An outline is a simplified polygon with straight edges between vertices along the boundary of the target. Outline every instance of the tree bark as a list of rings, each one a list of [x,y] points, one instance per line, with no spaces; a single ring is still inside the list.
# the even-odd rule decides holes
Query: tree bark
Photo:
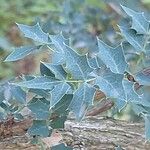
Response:
[[[149,142],[145,142],[144,135],[144,124],[140,123],[134,123],[116,120],[109,118],[97,116],[93,116],[91,117],[87,117],[79,123],[77,122],[73,119],[69,119],[65,124],[65,129],[58,131],[63,134],[61,135],[63,136],[63,140],[67,145],[71,146],[76,150],[113,150],[119,145],[123,148],[121,149],[130,150],[150,150],[150,144]],[[9,126],[7,127],[7,131],[14,131],[9,134],[9,132],[6,132],[7,136],[2,132],[0,132],[0,150],[36,150],[40,149],[36,146],[29,144],[29,140],[27,136],[25,134],[29,126],[31,126],[32,122],[30,119],[28,119],[21,122],[15,123],[11,125],[11,130],[8,130]],[[1,131],[6,128],[4,128],[1,123],[0,130]]]
[[[82,122],[78,123],[74,120],[70,120],[66,121],[65,126],[65,131],[63,135],[64,139],[65,140],[67,144],[72,146],[76,149],[95,150],[113,150],[119,145],[120,145],[122,149],[129,150],[150,150],[150,143],[145,141],[144,134],[144,124],[140,123],[134,123],[116,120],[104,117],[92,117],[85,118]]]

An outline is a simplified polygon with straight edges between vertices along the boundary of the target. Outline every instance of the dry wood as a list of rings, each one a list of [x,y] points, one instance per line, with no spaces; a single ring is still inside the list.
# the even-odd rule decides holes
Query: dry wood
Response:
[[[78,123],[73,119],[69,119],[65,124],[65,130],[60,131],[62,134],[64,142],[68,144],[69,145],[74,147],[74,149],[93,150],[114,150],[117,145],[121,145],[123,149],[130,150],[150,150],[150,144],[149,142],[145,142],[144,135],[144,125],[141,123],[134,123],[122,121],[114,120],[109,118],[103,117],[93,116],[91,117],[86,117],[82,122]],[[29,144],[29,140],[27,136],[25,136],[26,131],[31,124],[32,124],[32,120],[31,119],[27,119],[21,122],[14,123],[10,126],[12,131],[11,132],[11,134],[6,134],[5,136],[1,134],[0,145],[0,150],[36,150],[40,149],[36,146]],[[1,132],[3,128],[1,123],[0,130]],[[8,128],[7,127],[7,131],[10,131]]]

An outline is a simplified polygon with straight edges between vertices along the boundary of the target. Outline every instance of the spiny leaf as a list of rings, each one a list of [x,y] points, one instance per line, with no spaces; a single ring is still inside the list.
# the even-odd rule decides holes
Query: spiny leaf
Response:
[[[37,46],[25,46],[17,48],[15,48],[13,52],[4,60],[7,61],[16,61],[21,59],[25,57],[26,56],[27,56],[32,53],[39,49],[40,49],[41,45]]]
[[[140,104],[142,103],[142,97],[139,95],[138,94],[134,89],[134,83],[124,79],[123,81],[122,81],[125,93],[126,97],[125,101],[128,102]]]
[[[66,93],[67,95],[67,93],[70,88],[70,87],[67,83],[63,82],[65,83],[61,83],[55,86],[53,90],[51,92],[51,97],[50,106],[52,107],[56,105],[54,104],[57,104],[62,98]]]
[[[95,85],[99,86],[100,90],[104,92],[105,93],[107,97],[117,98],[126,99],[126,94],[125,96],[124,89],[122,83],[122,82],[124,75],[120,74],[116,74],[110,71],[110,69],[106,69],[104,70],[99,70],[99,71],[92,74],[92,76],[96,77],[95,84]]]
[[[28,134],[32,136],[36,135],[39,136],[44,137],[48,137],[52,131],[50,131],[45,120],[33,120],[33,124],[32,125],[28,130]]]
[[[35,93],[35,94],[45,98],[48,100],[50,100],[50,96],[51,98],[49,91],[50,90],[37,89],[29,89],[29,92]]]
[[[52,117],[54,114],[54,119],[51,120],[50,124],[52,128],[64,128],[64,122],[66,121],[68,113],[69,113],[68,108],[70,103],[71,103],[73,95],[71,94],[67,94],[65,95],[64,95],[60,101],[53,107],[51,109]]]
[[[56,117],[50,122],[50,126],[54,129],[58,129],[66,127],[64,125],[64,124],[67,119],[67,114],[63,115],[64,114],[61,115]]]
[[[62,65],[55,65],[48,63],[46,63],[42,62],[43,66],[44,65],[54,74],[55,78],[62,80],[66,79],[67,75],[67,74],[63,68]]]
[[[126,28],[124,27],[119,26],[121,33],[128,42],[135,48],[137,52],[145,51],[144,46],[145,42],[145,38],[144,35],[140,34],[137,34],[135,30]]]
[[[120,44],[118,47],[114,48],[111,47],[106,44],[100,40],[98,40],[98,45],[99,51],[98,55],[105,64],[106,66],[110,68],[111,71],[115,73],[124,74],[125,70],[127,66],[123,52],[122,46]]]
[[[88,57],[87,59],[88,63],[91,68],[95,69],[99,68],[97,61],[97,57],[93,57],[92,59],[92,57]]]
[[[55,77],[55,76],[50,69],[45,66],[44,63],[41,62],[40,65],[40,71],[41,75],[46,76],[44,75],[48,76]]]
[[[66,45],[65,49],[66,59],[66,68],[67,72],[71,74],[73,79],[84,80],[82,79],[87,79],[89,74],[90,73],[94,70],[91,68],[90,67],[88,64],[86,56],[82,56],[78,55],[75,51],[68,46]]]
[[[4,85],[4,97],[6,101],[8,101],[12,99],[11,85],[7,83]]]
[[[64,43],[68,45],[69,45],[69,40],[64,38],[62,34],[63,33],[55,35],[50,35],[50,40],[51,38],[52,43],[55,47],[53,49],[54,51],[52,59],[52,63],[57,65],[64,64],[66,59],[65,56],[64,47]]]
[[[28,103],[28,108],[33,112],[31,113],[35,114],[36,119],[41,120],[45,120],[49,118],[50,116],[49,106],[50,108],[50,102],[48,101],[44,98],[34,98]]]
[[[21,89],[20,87],[16,86],[11,86],[11,89],[12,95],[15,99],[17,102],[21,103],[25,103],[26,101],[26,92]]]
[[[101,59],[97,56],[97,53],[94,57],[90,57],[90,56],[87,57],[87,61],[90,67],[94,69],[97,69],[105,66]]]
[[[5,101],[4,90],[4,89],[1,85],[0,88],[0,104],[4,99]]]
[[[145,109],[146,108],[141,105],[133,103],[131,103],[131,107],[135,114],[139,116],[141,113],[147,113],[149,112]]]
[[[142,99],[142,95],[139,95],[134,89],[134,83],[124,79],[122,81],[122,85],[124,90],[125,96],[124,98],[119,97],[116,99],[114,99],[117,109],[120,111],[125,107],[127,103],[133,104],[135,105],[139,104],[143,105],[144,103],[144,101]]]
[[[78,120],[81,120],[85,114],[86,111],[90,105],[93,105],[94,96],[96,91],[96,89],[92,87],[93,86],[86,84],[88,83],[83,83],[75,92],[73,96],[72,102],[71,103],[69,107],[70,110],[74,112],[75,115]]]
[[[139,72],[135,75],[135,80],[141,85],[150,86],[150,68],[147,68]]]
[[[150,87],[148,86],[143,86],[139,88],[137,92],[138,92],[138,93],[141,97],[142,98],[141,102],[142,106],[146,107],[150,107]]]
[[[138,33],[143,34],[147,33],[149,29],[149,21],[145,18],[144,13],[145,12],[140,13],[142,12],[138,12],[131,10],[131,9],[124,6],[121,6],[123,9],[127,14],[128,15],[132,18],[132,27],[131,28],[136,30]]]
[[[53,111],[51,112],[58,115],[62,115],[62,114],[67,112],[64,112],[68,109],[68,105],[69,107],[71,100],[72,102],[73,95],[71,94],[65,94],[59,102],[51,109]]]
[[[114,102],[115,100],[115,104],[119,112],[121,112],[122,109],[124,109],[127,103],[127,102],[121,99],[115,99]]]
[[[54,86],[55,85],[61,83],[60,81],[55,79],[55,78],[43,76],[39,77],[37,77],[31,80],[21,82],[17,83],[12,83],[15,85],[22,86],[20,87],[25,87],[31,89],[29,88],[34,89],[41,89],[48,90],[46,89],[51,90],[52,90]]]
[[[43,32],[38,22],[37,24],[36,24],[32,26],[25,25],[21,24],[17,24],[19,28],[21,31],[22,32],[24,33],[25,37],[30,38],[35,41],[46,44],[50,43],[49,42],[49,35],[48,34]]]

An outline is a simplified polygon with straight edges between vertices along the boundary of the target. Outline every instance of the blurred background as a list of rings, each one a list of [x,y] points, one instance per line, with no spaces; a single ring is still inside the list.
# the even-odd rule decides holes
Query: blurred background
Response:
[[[149,14],[150,4],[150,0],[101,0],[35,0],[6,0],[0,0],[0,61],[0,79],[6,79],[16,75],[32,73],[38,73],[39,63],[38,65],[39,60],[47,58],[47,54],[36,54],[36,56],[29,56],[23,60],[12,63],[4,63],[3,61],[8,54],[13,50],[13,47],[17,47],[32,42],[27,39],[23,38],[16,25],[16,23],[20,23],[30,25],[40,22],[44,31],[51,34],[58,33],[62,31],[67,36],[71,37],[72,43],[75,48],[84,51],[88,49],[93,50],[95,45],[93,36],[99,36],[106,40],[110,43],[115,44],[115,38],[117,38],[115,32],[117,28],[116,24],[118,24],[123,14],[120,8],[119,4],[125,5],[137,10],[141,10]]]
[[[44,32],[47,32],[51,34],[54,34],[62,32],[64,36],[71,38],[71,45],[82,54],[90,50],[95,51],[97,50],[96,43],[96,35],[102,39],[107,43],[113,46],[118,44],[121,39],[119,34],[115,34],[118,30],[117,24],[122,24],[126,21],[129,21],[129,17],[124,20],[120,19],[125,15],[121,9],[120,4],[127,6],[137,11],[144,11],[148,19],[149,18],[150,10],[150,0],[86,0],[24,0],[0,0],[0,81],[16,76],[23,74],[39,74],[39,66],[40,60],[45,61],[49,60],[48,52],[36,53],[35,55],[29,56],[22,60],[15,62],[7,63],[3,61],[6,57],[13,49],[13,47],[18,47],[32,42],[31,40],[24,38],[17,27],[16,23],[31,25],[33,25],[38,22],[39,22]]]

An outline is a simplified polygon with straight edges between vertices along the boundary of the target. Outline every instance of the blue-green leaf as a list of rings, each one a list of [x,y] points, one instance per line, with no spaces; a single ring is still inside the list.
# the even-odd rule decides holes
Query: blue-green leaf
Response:
[[[98,45],[99,51],[98,55],[108,68],[110,68],[111,71],[115,73],[124,74],[125,70],[127,66],[123,52],[122,46],[120,44],[118,47],[114,48],[111,47],[106,44],[100,40],[98,40]]]
[[[68,108],[70,103],[71,103],[73,95],[71,94],[67,94],[65,95],[64,95],[62,99],[53,107],[51,109],[52,117],[54,114],[54,119],[51,120],[50,124],[52,128],[64,128],[64,122],[66,121],[68,113],[69,113]]]
[[[35,94],[45,98],[48,100],[50,100],[51,94],[50,96],[49,90],[37,89],[29,89],[29,92],[35,93]]]
[[[15,99],[17,102],[21,103],[25,103],[26,101],[26,92],[21,89],[20,87],[16,86],[11,86],[11,89],[12,95]]]
[[[102,61],[97,55],[97,53],[94,57],[90,57],[90,56],[87,57],[87,61],[90,67],[94,69],[97,69],[105,66],[105,65]]]
[[[136,91],[134,89],[134,83],[124,79],[123,81],[122,81],[125,93],[126,97],[125,101],[128,102],[140,104],[142,103],[142,98],[139,94],[138,96],[138,92],[137,94]]]
[[[121,112],[122,109],[124,109],[127,103],[127,102],[121,99],[115,99],[114,102],[115,100],[115,104],[119,112]]]
[[[66,93],[67,95],[67,93],[70,88],[70,87],[67,83],[63,82],[65,83],[61,83],[55,86],[53,90],[51,92],[51,97],[50,106],[52,107],[56,105],[54,104],[57,104],[62,98]]]
[[[64,124],[67,119],[67,114],[69,113],[65,114],[63,116],[63,114],[56,117],[55,115],[55,117],[52,121],[51,119],[50,126],[54,129],[58,129],[63,128],[66,126]],[[57,114],[56,113],[56,115],[57,115]]]
[[[77,119],[80,120],[82,119],[86,112],[86,111],[90,105],[93,105],[94,96],[96,91],[97,90],[86,83],[83,83],[75,92],[73,96],[72,102],[71,103],[69,107],[70,110],[73,111]]]
[[[66,45],[65,51],[66,57],[66,68],[67,72],[71,74],[73,79],[84,80],[82,79],[87,79],[90,72],[91,73],[93,70],[89,65],[87,61],[87,57],[85,56],[81,56],[78,54],[72,49],[68,46]]]
[[[131,103],[132,110],[135,111],[133,112],[139,116],[141,113],[146,113],[149,112],[145,109],[146,108],[141,105],[135,104],[136,103]]]
[[[120,147],[122,146],[118,146],[114,149],[117,150],[124,150]]]
[[[31,80],[21,82],[17,83],[12,83],[12,84],[27,88],[37,89],[52,90],[54,86],[55,85],[61,83],[60,81],[55,79],[55,78],[43,76],[39,77],[37,77]]]
[[[135,80],[141,85],[150,86],[150,69],[148,68],[149,69],[145,69],[139,72],[135,75]]]
[[[106,69],[104,70],[100,70],[94,74],[92,75],[96,77],[95,84],[95,85],[99,86],[100,90],[104,92],[105,93],[107,97],[117,98],[126,99],[126,94],[125,96],[124,89],[122,83],[122,82],[124,75],[120,74],[116,74],[110,71],[110,69]]]
[[[40,66],[40,71],[41,75],[46,76],[44,75],[48,76],[55,77],[55,76],[49,68],[47,68],[41,61]]]
[[[64,49],[64,43],[68,45],[69,45],[69,40],[64,38],[62,34],[63,33],[55,35],[50,35],[50,40],[51,38],[52,44],[56,47],[53,47],[54,52],[52,56],[53,56],[52,59],[52,63],[57,65],[64,64],[66,59]]]
[[[123,79],[122,81],[122,85],[124,90],[125,97],[123,98],[121,98],[121,96],[114,100],[117,108],[120,112],[124,107],[125,107],[127,103],[134,104],[136,105],[139,104],[143,105],[144,103],[144,101],[142,99],[142,95],[139,95],[134,89],[134,82],[131,82],[127,80]]]
[[[5,101],[4,90],[4,89],[1,85],[0,88],[0,104],[4,99]]]
[[[119,26],[121,33],[128,42],[134,47],[137,52],[145,51],[144,47],[145,39],[144,35],[140,34],[137,34],[135,30],[126,28],[124,27]]]
[[[32,136],[36,135],[39,136],[44,137],[48,137],[52,131],[50,133],[50,131],[45,120],[33,120],[33,124],[32,125],[28,130],[28,134]]]
[[[22,32],[24,33],[25,37],[30,38],[35,41],[46,44],[50,43],[49,42],[49,35],[48,34],[43,32],[38,22],[37,24],[36,24],[32,26],[25,25],[21,24],[17,24],[19,28],[21,31]]]
[[[67,110],[72,100],[73,96],[72,94],[65,94],[61,100],[51,109],[53,111],[51,112],[58,115],[62,115],[63,113],[67,113],[65,111]]]
[[[91,68],[95,69],[99,68],[98,65],[97,61],[97,57],[93,57],[92,59],[92,57],[88,57],[87,59],[88,63]]]
[[[147,33],[149,29],[149,21],[145,18],[144,13],[145,12],[140,13],[142,12],[138,12],[131,10],[131,9],[124,6],[121,6],[123,9],[127,14],[129,16],[132,18],[132,27],[131,28],[136,30],[138,33],[143,34]]]
[[[50,104],[51,103],[44,98],[36,98],[34,97],[28,104],[28,108],[31,110],[34,115],[35,115],[36,119],[41,120],[45,120],[49,118],[50,116],[50,112],[49,110]]]
[[[17,48],[15,48],[13,52],[4,60],[7,61],[16,61],[21,59],[25,57],[26,56],[27,56],[32,53],[39,49],[41,46],[41,45],[37,46],[25,46]]]
[[[67,74],[63,68],[62,65],[55,65],[48,63],[46,63],[42,62],[42,64],[46,66],[55,76],[55,78],[62,80],[66,79],[67,75]]]
[[[142,98],[141,102],[142,106],[146,107],[150,107],[150,87],[148,86],[143,86],[139,88],[137,92],[138,92],[138,93],[141,97]]]

